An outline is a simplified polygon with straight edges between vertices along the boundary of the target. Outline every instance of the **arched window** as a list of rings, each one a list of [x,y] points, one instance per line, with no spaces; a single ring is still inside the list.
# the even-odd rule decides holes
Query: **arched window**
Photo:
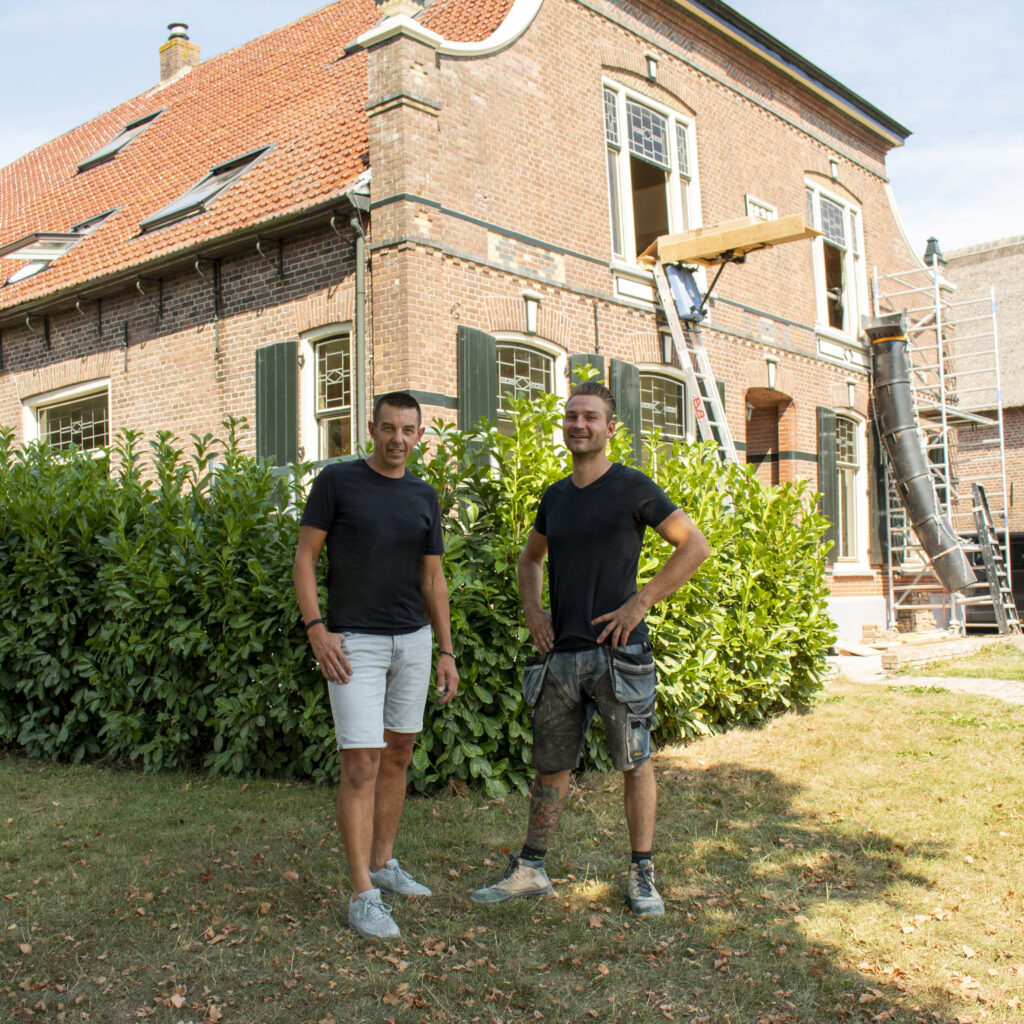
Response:
[[[506,402],[507,398],[532,399],[554,392],[554,358],[549,354],[527,345],[505,340],[499,340],[496,347],[497,376],[499,409],[498,414],[498,429],[504,432],[510,427],[506,413]]]
[[[686,388],[683,381],[669,375],[640,370],[640,381],[641,432],[646,437],[657,431],[663,440],[670,442],[688,439]]]

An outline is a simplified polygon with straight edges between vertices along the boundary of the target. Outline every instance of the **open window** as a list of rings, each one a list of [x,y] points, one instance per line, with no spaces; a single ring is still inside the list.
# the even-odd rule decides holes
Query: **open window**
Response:
[[[36,232],[0,249],[0,258],[16,261],[22,261],[23,265],[8,277],[6,283],[11,284],[29,277],[45,269],[56,259],[71,249],[83,236],[79,233],[73,232],[59,233]]]
[[[157,111],[128,124],[111,140],[79,164],[77,170],[81,173],[113,159],[117,153],[145,130],[163,111]]]
[[[832,332],[850,337],[858,335],[860,313],[867,292],[863,274],[859,210],[837,197],[823,194],[814,186],[807,188],[807,210],[808,222],[822,231],[822,236],[813,240],[814,263],[818,324]]]
[[[179,197],[143,220],[140,225],[144,231],[159,228],[205,211],[214,200],[253,166],[267,151],[269,147],[265,147],[217,166]]]
[[[691,168],[693,164],[693,126],[690,120],[643,97],[633,95],[620,86],[608,83],[604,88],[604,106],[612,245],[613,255],[631,263],[659,236],[688,229],[692,221]]]

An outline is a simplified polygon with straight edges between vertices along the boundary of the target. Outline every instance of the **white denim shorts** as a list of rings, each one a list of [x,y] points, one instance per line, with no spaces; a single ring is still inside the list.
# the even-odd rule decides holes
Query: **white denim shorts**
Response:
[[[352,668],[348,683],[329,682],[328,687],[338,749],[354,748],[361,749],[385,747],[384,730],[414,734],[421,731],[431,668],[432,640],[431,627],[425,626],[415,632],[393,636],[351,632],[344,635],[342,648]]]

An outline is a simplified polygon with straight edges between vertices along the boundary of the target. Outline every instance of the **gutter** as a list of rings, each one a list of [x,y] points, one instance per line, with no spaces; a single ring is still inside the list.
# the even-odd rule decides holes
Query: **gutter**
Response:
[[[0,310],[0,328],[23,324],[26,316],[50,314],[73,308],[78,301],[112,295],[133,287],[140,278],[152,277],[193,265],[197,259],[212,259],[244,251],[246,242],[256,243],[261,236],[266,241],[268,231],[285,231],[292,235],[296,229],[316,227],[327,222],[338,213],[339,206],[355,206],[360,199],[353,186],[328,200],[309,208],[246,226],[228,234],[194,244],[174,252],[91,281],[84,284],[70,285],[52,293]]]

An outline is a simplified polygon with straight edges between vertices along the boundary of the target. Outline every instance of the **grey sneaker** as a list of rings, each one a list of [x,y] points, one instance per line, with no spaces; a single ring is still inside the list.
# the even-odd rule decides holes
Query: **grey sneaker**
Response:
[[[631,864],[628,882],[628,899],[632,913],[637,916],[656,916],[664,914],[664,906],[663,901],[655,886],[653,866],[651,860],[643,860],[638,864]]]
[[[363,937],[369,939],[394,939],[400,937],[400,932],[390,913],[392,907],[382,902],[380,890],[375,888],[365,891],[357,897],[350,897],[349,906],[349,925]]]
[[[418,882],[398,864],[397,858],[390,858],[381,870],[369,872],[370,878],[374,885],[381,889],[396,895],[411,896],[429,896],[433,893],[428,887]]]
[[[522,859],[510,854],[508,868],[500,880],[493,885],[476,890],[471,895],[471,901],[480,904],[491,904],[504,902],[518,897],[550,895],[554,892],[542,862]]]

